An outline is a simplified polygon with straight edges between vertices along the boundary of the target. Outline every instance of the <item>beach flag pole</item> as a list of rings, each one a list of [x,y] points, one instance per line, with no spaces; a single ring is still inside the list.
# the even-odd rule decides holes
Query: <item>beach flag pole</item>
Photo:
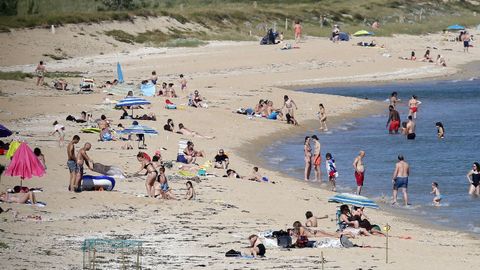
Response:
[[[385,232],[386,230],[386,264],[388,264],[388,246],[389,232],[390,228],[391,228],[389,224],[387,223],[385,227],[384,228]]]

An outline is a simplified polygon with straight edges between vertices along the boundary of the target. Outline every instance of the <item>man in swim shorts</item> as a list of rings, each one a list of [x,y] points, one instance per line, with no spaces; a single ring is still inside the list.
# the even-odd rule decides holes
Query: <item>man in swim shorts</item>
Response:
[[[67,158],[68,156],[67,162],[67,166],[70,172],[69,187],[68,186],[69,191],[73,191],[73,188],[75,183],[77,166],[76,164],[75,145],[76,144],[80,141],[80,137],[77,135],[75,135],[68,145],[67,148]]]
[[[408,116],[408,121],[406,127],[406,132],[408,141],[409,140],[413,140],[417,137],[416,136],[415,132],[416,124],[413,120],[413,118],[410,114],[410,116]]]
[[[315,135],[311,136],[312,141],[313,139],[314,144],[313,161],[315,176],[315,181],[319,181],[321,183],[322,181],[320,165],[321,165],[321,145],[317,136]]]
[[[401,189],[402,190],[405,206],[409,205],[408,202],[408,195],[407,191],[408,185],[409,169],[409,165],[408,163],[404,161],[404,159],[403,155],[399,155],[398,157],[398,161],[396,164],[392,179],[393,187],[393,200],[392,205],[395,205],[397,202],[397,194],[399,189]]]
[[[85,162],[90,169],[91,170],[93,170],[93,160],[89,157],[87,153],[91,148],[91,144],[87,142],[88,143],[85,143],[84,147],[79,150],[76,161],[76,180],[73,189],[76,193],[81,191],[81,183],[84,173],[84,164]]]
[[[393,105],[390,105],[389,108],[389,118],[388,118],[386,126],[388,127],[389,133],[389,134],[393,134],[394,131],[396,135],[398,132],[400,125],[400,116],[397,110],[396,111]]]
[[[356,181],[357,187],[357,194],[360,195],[364,183],[364,179],[365,167],[363,161],[364,155],[365,157],[365,153],[362,149],[362,151],[360,151],[358,156],[354,159],[353,166],[355,171],[354,173]]]

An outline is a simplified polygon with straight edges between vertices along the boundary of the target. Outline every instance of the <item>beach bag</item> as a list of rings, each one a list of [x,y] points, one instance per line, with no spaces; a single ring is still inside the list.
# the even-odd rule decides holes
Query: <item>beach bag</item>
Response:
[[[343,247],[348,248],[356,247],[356,245],[351,242],[345,235],[342,235],[340,238],[340,242]]]
[[[303,248],[307,247],[308,243],[309,242],[307,237],[305,236],[299,236],[296,241],[295,246],[298,248]]]
[[[280,247],[284,248],[288,248],[292,246],[292,239],[290,235],[281,235],[277,237],[277,245]]]
[[[227,251],[225,255],[227,257],[241,257],[241,253],[242,252],[238,251],[232,249],[228,251]]]

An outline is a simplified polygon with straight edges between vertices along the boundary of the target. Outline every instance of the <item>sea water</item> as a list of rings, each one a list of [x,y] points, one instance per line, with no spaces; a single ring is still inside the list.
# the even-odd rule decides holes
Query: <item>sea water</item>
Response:
[[[469,183],[466,176],[475,161],[480,161],[480,80],[472,80],[441,81],[348,87],[336,87],[305,89],[301,91],[313,93],[322,93],[363,98],[385,102],[385,110],[379,114],[351,120],[332,127],[328,133],[317,130],[312,130],[303,135],[285,139],[267,147],[261,155],[267,156],[269,166],[281,170],[295,178],[303,180],[304,165],[303,146],[304,137],[316,134],[319,138],[322,145],[322,165],[323,180],[327,180],[325,172],[325,155],[328,151],[334,156],[339,174],[337,182],[339,192],[355,192],[356,186],[352,163],[360,150],[364,150],[366,154],[364,161],[366,168],[364,188],[362,194],[380,202],[382,208],[389,209],[429,222],[475,233],[480,235],[480,198],[475,198],[468,195]],[[386,126],[389,104],[386,100],[394,90],[398,92],[401,103],[397,106],[402,122],[407,120],[408,110],[407,106],[409,98],[414,94],[422,102],[417,117],[416,140],[408,140],[402,135],[389,135]],[[398,154],[403,155],[411,167],[408,188],[409,200],[412,205],[408,207],[402,207],[403,203],[402,192],[398,194],[398,206],[393,207],[389,204],[392,192],[392,176]],[[436,181],[443,196],[440,207],[434,207],[432,203],[431,184]],[[445,139],[437,139],[436,122],[442,122],[445,128]],[[329,105],[324,103],[328,114]]]

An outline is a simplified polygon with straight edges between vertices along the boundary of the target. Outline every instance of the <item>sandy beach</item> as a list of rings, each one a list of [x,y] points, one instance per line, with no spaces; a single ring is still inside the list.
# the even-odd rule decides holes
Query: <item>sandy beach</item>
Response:
[[[33,72],[38,61],[45,60],[49,71],[81,71],[94,78],[98,85],[115,77],[116,62],[121,62],[126,82],[134,82],[133,89],[155,69],[160,82],[173,82],[180,97],[171,100],[178,105],[186,105],[188,94],[197,89],[209,104],[208,108],[183,107],[177,110],[166,110],[164,97],[146,98],[153,104],[135,113],[155,113],[158,121],[140,121],[159,131],[159,135],[145,138],[149,155],[162,148],[163,160],[176,160],[179,139],[192,139],[196,149],[205,151],[207,157],[197,160],[201,164],[212,159],[221,147],[230,156],[230,167],[243,176],[250,174],[253,166],[259,166],[261,174],[269,178],[270,184],[221,177],[226,171],[214,168],[207,171],[220,177],[209,177],[194,185],[197,195],[196,201],[170,201],[145,198],[145,177],[132,177],[118,181],[114,191],[71,193],[67,191],[68,179],[66,147],[59,147],[55,137],[49,136],[55,120],[66,126],[66,140],[77,134],[81,137],[80,146],[87,142],[93,143],[89,155],[95,162],[122,167],[129,174],[138,170],[141,164],[135,159],[139,149],[122,150],[123,142],[98,142],[98,135],[81,133],[82,124],[64,121],[67,115],[79,116],[81,111],[92,113],[95,119],[104,114],[114,123],[129,126],[133,120],[119,120],[121,113],[103,99],[120,100],[122,96],[108,96],[99,89],[93,94],[77,94],[36,86],[33,78],[22,81],[0,81],[0,123],[19,133],[19,137],[32,147],[40,147],[45,156],[48,169],[46,176],[23,181],[30,187],[42,187],[44,191],[36,194],[38,200],[48,204],[42,208],[25,205],[0,203],[1,208],[11,208],[19,214],[2,213],[0,221],[1,241],[8,246],[0,249],[0,262],[4,269],[82,269],[82,242],[88,238],[123,238],[143,241],[142,269],[321,269],[321,251],[326,258],[325,269],[479,269],[479,240],[474,235],[429,226],[380,210],[367,209],[367,213],[371,220],[382,227],[388,223],[391,227],[389,263],[385,264],[385,238],[377,236],[360,237],[351,241],[369,248],[284,249],[268,248],[266,257],[261,259],[224,258],[229,249],[243,250],[248,244],[247,236],[264,231],[290,228],[295,220],[305,221],[304,213],[309,210],[318,216],[329,215],[327,219],[320,220],[319,227],[330,232],[336,231],[335,213],[337,204],[327,202],[333,193],[304,182],[289,178],[282,171],[271,171],[263,167],[259,151],[281,137],[309,130],[319,123],[316,115],[319,102],[323,103],[333,122],[383,111],[385,105],[372,101],[346,97],[299,92],[288,90],[312,85],[378,82],[444,77],[458,72],[461,66],[479,58],[480,54],[476,49],[465,55],[460,43],[443,42],[441,35],[376,37],[377,44],[384,44],[386,48],[366,48],[352,45],[356,42],[369,40],[356,37],[352,42],[335,44],[326,39],[307,37],[299,44],[300,49],[280,50],[281,46],[259,46],[257,42],[216,42],[197,48],[147,48],[124,44],[109,38],[84,37],[89,41],[85,48],[77,47],[76,41],[66,37],[79,30],[80,26],[66,26],[58,29],[54,37],[45,29],[21,30],[17,33],[0,33],[1,71]],[[284,94],[290,96],[300,108],[294,113],[300,125],[295,127],[282,122],[248,117],[232,112],[241,107],[252,107],[262,98],[272,100],[276,108],[282,107]],[[168,118],[202,134],[216,137],[211,140],[189,137],[163,131],[163,126]],[[420,57],[428,47],[432,49],[432,55],[442,54],[447,62],[447,68],[424,62],[401,60],[415,50]],[[41,55],[52,49],[51,39],[72,58],[59,61],[50,61]],[[182,199],[186,191],[185,180],[174,180],[169,182],[174,193]],[[0,186],[1,191],[19,184],[21,179],[2,176]],[[181,92],[178,74],[185,74],[188,84],[187,91]],[[117,261],[103,262],[102,269],[121,269]],[[94,32],[99,25],[82,27],[83,32]],[[68,82],[78,87],[79,78],[68,78]],[[175,164],[166,174],[173,174],[178,169]],[[33,45],[26,45],[33,36],[38,41]],[[30,219],[29,215],[41,216],[41,221]],[[0,164],[7,164],[6,157],[0,156]],[[115,46],[101,47],[107,41]]]

